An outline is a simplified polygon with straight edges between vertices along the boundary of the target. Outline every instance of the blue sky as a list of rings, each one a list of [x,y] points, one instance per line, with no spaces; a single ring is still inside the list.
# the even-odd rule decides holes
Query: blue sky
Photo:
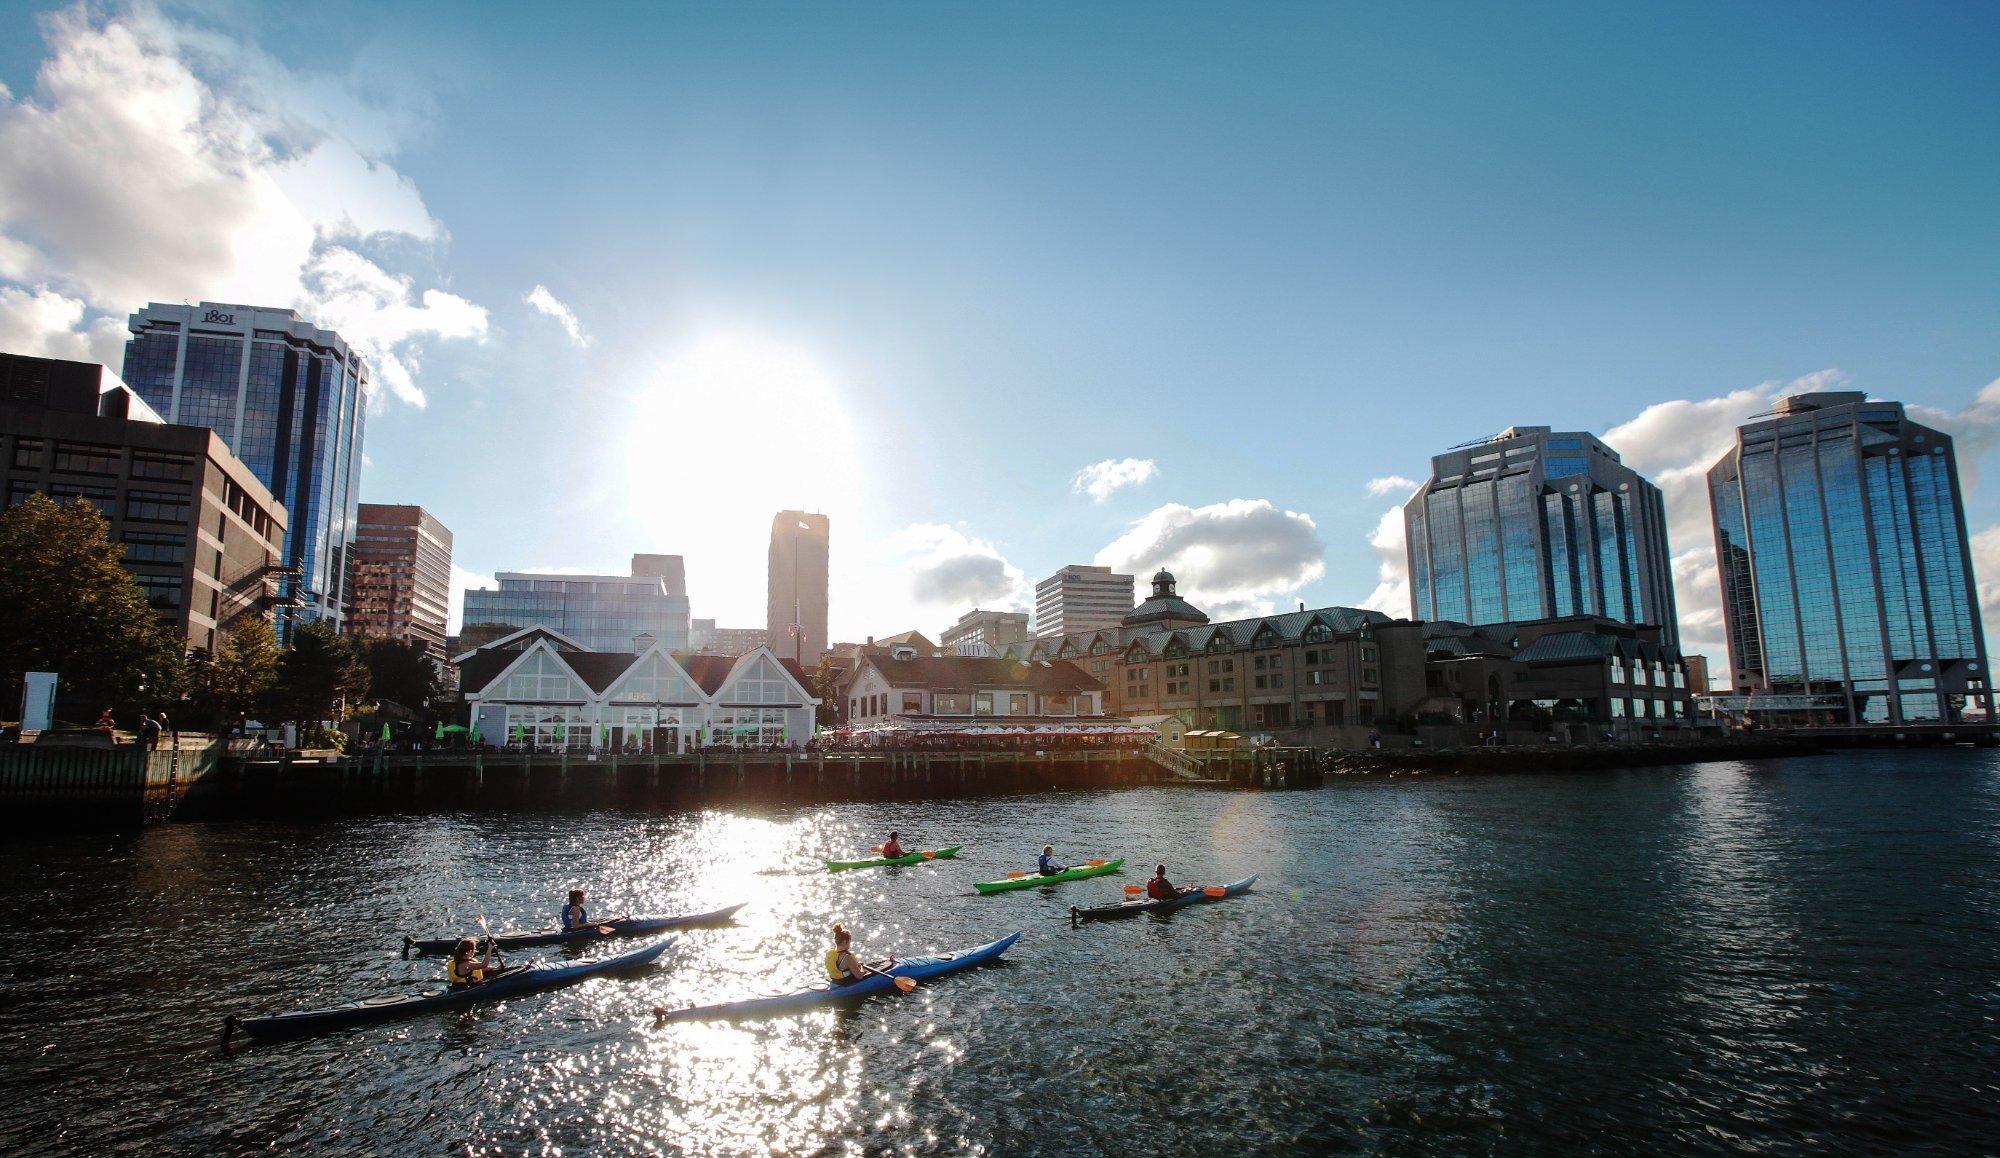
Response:
[[[282,294],[359,332],[407,371],[407,389],[378,389],[363,496],[425,504],[453,529],[464,570],[619,569],[633,550],[685,553],[696,615],[756,624],[769,513],[782,505],[824,508],[835,518],[834,636],[938,628],[966,607],[1019,600],[1022,584],[1069,561],[1174,567],[1213,609],[1370,602],[1407,614],[1389,510],[1432,453],[1520,422],[1598,431],[1669,488],[1688,635],[1716,639],[1706,521],[1689,482],[1739,420],[1803,378],[1920,404],[1964,439],[1971,468],[2000,427],[2000,270],[2000,11],[1980,6],[1664,6],[759,6],[271,6],[203,4],[0,14],[0,127],[17,179],[0,178],[0,340],[59,351],[115,349],[116,324],[138,299]],[[87,129],[124,109],[148,116],[192,92],[173,128],[200,180],[105,208],[100,230],[73,220],[100,209],[93,182],[172,183],[174,156],[136,165]],[[1074,483],[1088,464],[1131,459],[1130,482],[1097,499]],[[145,260],[182,227],[215,233],[189,260]],[[579,340],[525,300],[535,286],[572,312]],[[1972,485],[1973,530],[2000,520],[2000,504]],[[203,199],[233,208],[191,228]]]

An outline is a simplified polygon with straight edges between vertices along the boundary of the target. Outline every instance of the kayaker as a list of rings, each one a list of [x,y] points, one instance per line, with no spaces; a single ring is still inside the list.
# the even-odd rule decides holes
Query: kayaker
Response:
[[[1163,864],[1157,866],[1154,876],[1147,882],[1146,891],[1148,898],[1157,900],[1172,899],[1182,896],[1182,891],[1171,884],[1166,876],[1165,868]]]
[[[1067,866],[1055,862],[1053,855],[1053,845],[1047,845],[1039,858],[1039,873],[1043,876],[1053,876],[1067,871]]]
[[[581,889],[572,889],[568,895],[568,900],[561,912],[561,926],[564,931],[570,931],[584,926],[590,923],[585,908],[585,892]]]
[[[851,947],[851,934],[837,922],[833,927],[834,948],[826,951],[825,966],[830,982],[835,986],[852,984],[877,971],[859,961]],[[886,964],[893,967],[894,958],[892,953]]]
[[[459,940],[447,965],[447,979],[452,988],[465,988],[484,983],[493,971],[494,957],[493,948],[490,944],[484,957],[478,957],[478,946],[474,940],[468,938]]]
[[[881,848],[881,856],[886,859],[898,859],[907,855],[899,842],[899,834],[893,830]]]

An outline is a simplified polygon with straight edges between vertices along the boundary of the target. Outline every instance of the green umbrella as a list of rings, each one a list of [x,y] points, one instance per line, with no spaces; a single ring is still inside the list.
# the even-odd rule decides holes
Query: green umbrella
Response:
[[[513,742],[517,744],[524,742],[524,733],[522,725],[518,722],[513,725]]]
[[[436,723],[435,730],[434,739],[439,740],[443,740],[445,733],[445,727],[441,720]]]
[[[381,740],[388,741],[392,739],[392,729],[389,722],[385,720],[382,725]]]
[[[455,725],[440,725],[439,731],[440,735],[470,734],[474,733],[474,729],[465,726]]]

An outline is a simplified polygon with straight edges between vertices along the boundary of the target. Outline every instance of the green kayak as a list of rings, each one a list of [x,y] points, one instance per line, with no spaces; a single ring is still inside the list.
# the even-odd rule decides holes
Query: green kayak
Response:
[[[1119,871],[1124,862],[1122,858],[1099,863],[1071,867],[1061,872],[1049,875],[1029,873],[1020,878],[988,882],[977,882],[974,886],[979,893],[984,895],[1094,877]]]
[[[955,845],[930,851],[914,852],[899,858],[880,858],[850,861],[825,861],[828,872],[832,872],[875,867],[912,865],[919,864],[931,859],[946,859],[955,857],[963,845]]]

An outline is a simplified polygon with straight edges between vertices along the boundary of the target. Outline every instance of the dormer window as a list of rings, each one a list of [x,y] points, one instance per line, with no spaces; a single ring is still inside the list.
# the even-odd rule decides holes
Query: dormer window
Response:
[[[891,649],[891,659],[898,661],[905,661],[912,660],[916,657],[917,649],[910,645],[897,645]]]

